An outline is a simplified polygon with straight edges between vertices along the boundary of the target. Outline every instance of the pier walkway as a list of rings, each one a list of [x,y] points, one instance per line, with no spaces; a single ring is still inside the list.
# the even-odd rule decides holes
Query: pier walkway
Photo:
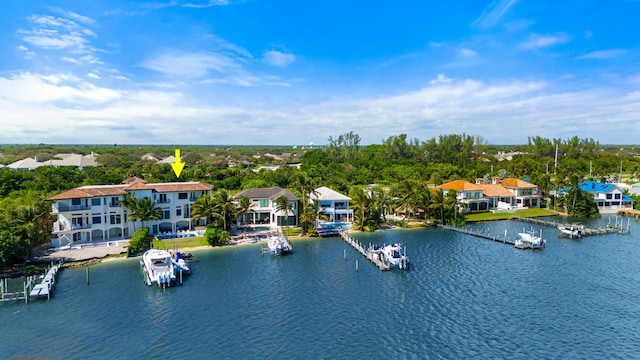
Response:
[[[438,225],[438,228],[454,231],[465,234],[484,239],[489,240],[500,243],[508,244],[512,246],[516,245],[515,244],[515,240],[506,238],[506,234],[501,236],[492,235],[488,232],[484,233],[479,231],[474,231],[469,229],[456,227],[445,225]]]
[[[606,226],[608,227],[594,229],[585,227],[582,231],[582,236],[598,235],[615,234],[615,233],[622,234],[629,233],[630,227],[630,218],[629,220],[626,229],[623,226],[623,222],[622,218],[619,223],[617,217],[613,226]],[[568,225],[567,224],[553,221],[544,220],[537,218],[522,217],[512,216],[509,220],[515,220],[532,223],[545,226],[553,227],[557,229],[560,226]]]
[[[386,261],[382,260],[379,253],[370,251],[368,252],[356,241],[344,230],[339,232],[339,234],[343,240],[351,246],[368,260],[378,267],[382,271],[386,271],[390,269],[389,265]]]
[[[9,284],[6,278],[0,281],[0,301],[9,301],[24,300],[27,304],[31,298],[38,297],[45,297],[49,300],[53,294],[56,282],[57,273],[62,267],[63,264],[61,260],[58,264],[53,264],[48,268],[46,273],[39,284],[36,284],[36,280],[35,276],[27,276],[22,286],[22,291],[9,292]]]

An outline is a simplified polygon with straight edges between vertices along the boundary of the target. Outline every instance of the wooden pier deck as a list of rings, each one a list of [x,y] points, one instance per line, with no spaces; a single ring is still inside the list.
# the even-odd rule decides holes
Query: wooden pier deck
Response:
[[[378,267],[382,271],[386,271],[390,269],[389,264],[380,258],[379,253],[368,252],[356,241],[345,231],[340,231],[339,234],[343,240],[351,246],[368,260]]]
[[[602,228],[594,229],[585,227],[582,231],[582,236],[604,235],[611,234],[624,234],[629,232],[630,226],[630,219],[629,219],[626,230],[623,226],[623,222],[622,218],[619,223],[616,217],[616,222],[614,226],[609,226]],[[567,224],[554,221],[543,220],[538,218],[521,217],[513,216],[509,220],[515,220],[532,223],[545,226],[553,227],[557,229],[560,226],[567,225]]]
[[[58,264],[52,264],[50,268],[49,268],[39,284],[36,284],[36,280],[35,276],[28,276],[23,283],[22,290],[23,291],[9,292],[8,279],[3,279],[0,283],[0,301],[7,301],[24,300],[27,304],[31,298],[38,297],[45,297],[49,300],[53,294],[55,286],[57,273],[62,267],[63,264],[61,260]]]
[[[454,231],[468,235],[496,242],[501,243],[507,244],[513,246],[515,245],[515,239],[508,239],[505,235],[499,236],[493,235],[489,233],[485,233],[478,231],[474,231],[469,229],[463,228],[454,227],[446,225],[440,225],[437,227],[444,229]]]

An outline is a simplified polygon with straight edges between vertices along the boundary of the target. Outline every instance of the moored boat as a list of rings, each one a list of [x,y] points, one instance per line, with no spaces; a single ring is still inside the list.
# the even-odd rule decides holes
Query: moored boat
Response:
[[[179,252],[176,252],[175,255],[174,260],[174,264],[176,268],[176,272],[178,272],[182,271],[182,273],[186,275],[190,275],[190,268],[188,263],[183,253]]]
[[[272,236],[268,238],[267,245],[270,253],[274,255],[281,255],[283,249],[282,247],[282,243],[279,237],[280,236]]]
[[[387,245],[382,248],[382,253],[385,259],[389,264],[391,266],[396,267],[399,269],[409,270],[409,259],[406,255],[406,248],[403,254],[401,245],[397,243],[391,245]]]
[[[563,237],[567,237],[572,239],[576,238],[578,239],[582,238],[582,231],[584,230],[584,226],[582,225],[570,224],[567,224],[563,225],[559,225],[557,228],[559,232],[559,236]]]
[[[174,260],[172,259],[171,255],[168,251],[156,249],[152,249],[145,252],[142,257],[141,264],[145,281],[149,285],[156,284],[160,287],[166,287],[173,286],[176,281],[176,272]]]
[[[524,230],[520,233],[518,233],[518,238],[515,240],[514,247],[520,249],[542,249],[546,244],[546,240],[542,239],[542,232],[540,229],[540,236],[536,236],[533,230],[528,231]]]

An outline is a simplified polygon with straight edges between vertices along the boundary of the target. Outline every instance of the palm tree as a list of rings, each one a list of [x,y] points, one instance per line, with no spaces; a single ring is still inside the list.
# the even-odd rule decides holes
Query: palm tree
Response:
[[[127,221],[131,221],[133,224],[133,228],[134,232],[136,231],[135,222],[137,219],[132,216],[136,211],[138,207],[138,199],[129,193],[127,193],[124,198],[123,200],[120,200],[120,204],[129,212],[129,216],[127,220]]]
[[[429,208],[438,214],[440,219],[441,224],[445,224],[445,217],[444,213],[445,209],[445,197],[443,189],[438,189],[431,197],[431,202]]]
[[[356,229],[361,231],[364,230],[367,220],[367,209],[370,203],[370,200],[366,193],[361,189],[356,187],[352,187],[350,192],[351,202],[351,208],[354,209],[354,221]]]
[[[193,222],[196,222],[203,218],[205,218],[206,225],[215,221],[216,216],[213,199],[213,197],[210,193],[209,195],[201,196],[194,202],[192,211],[191,216]]]
[[[131,215],[132,218],[140,220],[143,228],[148,226],[148,222],[152,220],[162,220],[163,216],[162,210],[158,207],[155,200],[152,201],[150,198],[145,197],[137,201],[137,206],[135,211]]]
[[[250,199],[246,195],[242,195],[244,196],[241,196],[237,204],[237,214],[238,218],[242,218],[243,220],[244,225],[246,225],[247,220],[246,219],[246,214],[248,214],[253,206]]]
[[[285,216],[285,222],[288,227],[289,224],[289,214],[293,209],[293,205],[289,200],[286,195],[280,195],[275,201],[277,211],[284,212]]]
[[[232,221],[236,214],[237,210],[232,198],[227,190],[221,189],[213,194],[214,213],[217,218],[222,221],[222,227],[224,231],[228,231],[228,226]]]
[[[300,224],[302,228],[302,234],[304,235],[310,233],[309,229],[313,229],[313,224],[317,219],[319,215],[320,207],[320,203],[318,200],[314,199],[312,203],[304,208],[301,214],[300,219]]]
[[[306,207],[309,205],[307,198],[311,193],[315,193],[315,183],[304,171],[300,171],[296,173],[294,182],[296,187],[298,188],[301,194],[300,214],[304,216]],[[302,229],[302,234],[306,234],[308,230],[309,223],[301,220],[300,224]]]

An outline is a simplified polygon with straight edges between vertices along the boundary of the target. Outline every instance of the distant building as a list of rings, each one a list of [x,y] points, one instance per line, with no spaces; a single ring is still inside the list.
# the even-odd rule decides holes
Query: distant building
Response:
[[[42,163],[37,161],[37,158],[27,158],[25,159],[19,160],[10,164],[9,163],[6,167],[13,170],[33,170],[39,167],[45,165]]]
[[[152,153],[145,153],[147,154],[142,155],[140,159],[146,161],[150,161],[157,162],[162,160],[162,158]]]
[[[238,218],[237,225],[266,225],[272,228],[289,225],[297,226],[299,223],[299,199],[288,190],[275,186],[268,188],[254,188],[243,191],[234,195],[234,199],[239,200],[242,196],[247,196],[251,202],[252,206],[249,212]],[[288,218],[289,223],[287,224],[287,217],[285,213],[277,209],[276,204],[276,199],[283,195],[286,196],[292,208]]]
[[[210,194],[213,185],[199,182],[191,182],[161,183],[149,184],[143,180],[135,177],[124,181],[122,185],[96,185],[79,187],[54,195],[46,200],[52,201],[52,215],[57,216],[57,220],[54,224],[52,246],[57,247],[79,243],[84,243],[123,239],[131,237],[136,228],[141,226],[140,220],[135,222],[128,221],[129,212],[120,203],[128,193],[138,199],[148,198],[156,202],[162,211],[163,219],[150,221],[148,225],[152,234],[158,234],[168,232],[175,234],[179,230],[192,229],[191,214],[194,202],[201,196]]]
[[[604,213],[614,212],[618,210],[627,209],[633,209],[635,201],[634,199],[624,194],[620,188],[614,184],[604,183],[593,181],[586,181],[578,185],[579,189],[592,194],[597,205],[599,212]],[[556,191],[556,196],[561,196],[574,187],[570,186]]]
[[[498,161],[511,161],[515,155],[523,155],[527,153],[518,151],[512,152],[510,152],[498,151],[498,154],[496,155],[495,156]]]
[[[20,160],[6,166],[14,170],[33,170],[41,166],[52,166],[56,167],[65,166],[73,166],[82,169],[89,166],[97,166],[96,159],[98,155],[94,153],[88,155],[76,154],[70,153],[72,154],[60,154],[54,155],[52,159],[42,162],[38,161],[38,158],[28,158]]]
[[[499,177],[492,177],[492,184],[479,183],[482,179],[476,179],[476,185],[464,180],[457,180],[437,186],[436,189],[442,189],[445,194],[449,191],[454,190],[457,192],[457,201],[462,204],[467,211],[478,211],[494,209],[509,210],[521,209],[540,206],[540,195],[537,186],[519,179],[510,178],[500,181]]]

